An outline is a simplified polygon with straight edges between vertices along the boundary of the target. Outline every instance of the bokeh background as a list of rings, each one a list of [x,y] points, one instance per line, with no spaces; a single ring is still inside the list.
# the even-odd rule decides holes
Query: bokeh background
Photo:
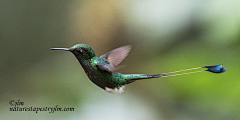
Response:
[[[239,73],[240,67],[239,63],[240,55],[240,0],[210,0],[206,1],[198,0],[103,0],[43,0],[39,1],[21,0],[0,0],[0,39],[1,43],[0,76],[0,115],[2,120],[24,120],[28,119],[41,120],[45,119],[60,120],[201,120],[205,119],[212,120],[235,120],[240,119],[240,77]],[[92,83],[87,77],[77,60],[71,53],[62,51],[49,51],[53,47],[69,47],[82,42],[93,47],[97,56],[124,45],[131,44],[133,48],[129,55],[121,64],[127,66],[120,72],[125,73],[138,73],[155,74],[208,65],[224,64],[228,71],[222,74],[215,74],[208,72],[179,76],[138,81],[126,86],[125,92],[120,95],[109,94]],[[46,112],[10,112],[9,100],[19,100],[23,101],[25,107],[68,107],[75,107],[74,111],[56,112],[52,113]]]

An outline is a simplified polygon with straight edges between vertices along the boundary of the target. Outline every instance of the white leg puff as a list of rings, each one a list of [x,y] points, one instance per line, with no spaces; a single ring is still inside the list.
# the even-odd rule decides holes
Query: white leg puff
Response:
[[[124,86],[117,88],[112,88],[114,89],[106,87],[105,86],[105,90],[110,93],[116,94],[120,94],[123,93],[125,86]]]

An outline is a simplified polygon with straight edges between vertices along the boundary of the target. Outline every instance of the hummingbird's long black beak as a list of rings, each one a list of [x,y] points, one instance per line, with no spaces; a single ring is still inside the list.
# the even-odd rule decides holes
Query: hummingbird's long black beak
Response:
[[[70,51],[69,48],[49,48],[52,50],[59,50]]]

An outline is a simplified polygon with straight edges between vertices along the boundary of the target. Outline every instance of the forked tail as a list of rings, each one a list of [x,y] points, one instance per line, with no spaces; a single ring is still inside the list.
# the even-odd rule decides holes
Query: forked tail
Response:
[[[161,77],[167,77],[181,75],[189,74],[201,72],[208,71],[214,73],[222,73],[226,71],[226,68],[222,68],[222,65],[224,64],[219,64],[221,65],[207,66],[206,66],[194,68],[182,70],[172,72],[160,74],[161,75],[163,76]],[[209,68],[206,70],[197,71],[184,73],[177,74],[175,73],[188,71],[192,70],[199,69],[201,68]]]
[[[207,71],[214,73],[222,73],[226,71],[226,68],[222,68],[222,64],[218,65],[210,66],[206,66],[194,68],[182,70],[171,72],[160,74],[146,75],[148,74],[130,74],[126,75],[127,80],[127,84],[128,84],[137,80],[148,79],[152,78],[167,77],[176,76],[189,74],[202,72]],[[207,70],[203,70],[190,72],[186,72],[184,71],[197,70],[195,69],[200,69],[202,68],[207,68]],[[185,72],[184,73],[179,73],[181,72]]]

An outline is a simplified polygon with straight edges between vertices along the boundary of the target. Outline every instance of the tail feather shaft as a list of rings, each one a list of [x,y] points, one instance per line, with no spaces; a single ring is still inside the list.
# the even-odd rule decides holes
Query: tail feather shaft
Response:
[[[196,67],[198,68],[194,68],[182,70],[172,72],[166,73],[162,73],[165,74],[170,74],[180,72],[192,70],[197,69],[203,68],[201,67]]]
[[[176,74],[165,76],[161,76],[164,77],[177,76],[182,75],[195,73],[202,72],[206,71],[207,70],[203,70],[201,71],[190,72],[186,73]]]

